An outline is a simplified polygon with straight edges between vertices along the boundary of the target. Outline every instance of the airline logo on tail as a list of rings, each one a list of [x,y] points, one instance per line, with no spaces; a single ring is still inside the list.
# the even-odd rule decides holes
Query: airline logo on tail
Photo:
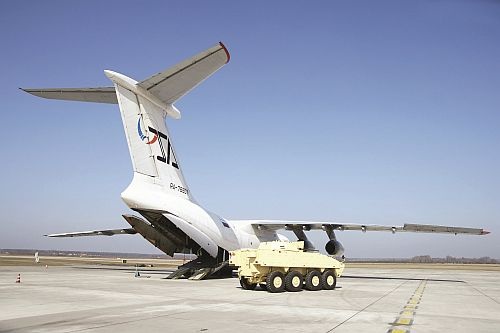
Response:
[[[141,126],[141,116],[139,116],[137,126],[138,134],[141,140],[144,141],[144,139],[147,139],[147,136],[143,134],[143,132]],[[145,143],[148,144],[152,144],[157,141],[158,137],[158,136],[156,133],[153,138]]]
[[[146,144],[150,145],[156,142],[158,142],[161,153],[162,156],[156,156],[157,160],[164,163],[172,165],[175,168],[179,169],[179,168],[170,140],[167,135],[149,126],[148,127],[149,132],[153,133],[154,137],[150,140],[144,133],[142,129],[141,122],[142,117],[139,116],[137,124],[137,128],[138,134],[141,140]],[[166,153],[163,145],[162,139],[166,140],[167,146]]]

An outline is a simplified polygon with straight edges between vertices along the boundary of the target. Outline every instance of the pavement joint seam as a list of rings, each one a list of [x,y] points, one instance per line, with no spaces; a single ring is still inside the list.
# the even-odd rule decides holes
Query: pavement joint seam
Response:
[[[467,283],[469,286],[484,296],[488,298],[494,302],[498,304],[500,304],[500,302],[488,295],[479,289],[475,287],[469,283]]]
[[[368,308],[381,300],[395,291],[403,285],[409,282],[405,281],[400,284],[388,292],[369,304],[354,314],[349,317],[326,332],[327,333],[334,331],[334,330],[353,318],[357,315],[364,311]]]

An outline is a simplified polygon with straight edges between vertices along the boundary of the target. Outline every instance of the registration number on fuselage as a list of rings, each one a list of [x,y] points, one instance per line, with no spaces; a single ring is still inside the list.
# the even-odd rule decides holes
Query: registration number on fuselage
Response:
[[[170,188],[175,191],[177,191],[179,192],[187,195],[189,191],[189,190],[181,186],[177,185],[173,183],[170,183]]]

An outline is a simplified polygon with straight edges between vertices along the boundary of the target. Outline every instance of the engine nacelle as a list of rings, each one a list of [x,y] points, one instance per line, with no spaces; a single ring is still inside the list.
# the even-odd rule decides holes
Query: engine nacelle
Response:
[[[344,248],[340,242],[336,240],[332,239],[333,240],[330,240],[326,243],[325,248],[326,252],[331,255],[340,255],[344,253]]]

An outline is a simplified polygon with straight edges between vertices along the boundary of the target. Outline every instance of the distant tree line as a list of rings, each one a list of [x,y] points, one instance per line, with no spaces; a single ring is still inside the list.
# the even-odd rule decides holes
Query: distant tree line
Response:
[[[408,261],[414,263],[443,263],[466,264],[499,264],[500,260],[497,260],[489,257],[471,258],[447,256],[444,258],[433,258],[429,255],[423,255],[419,256],[415,256]]]
[[[151,254],[129,253],[98,252],[84,251],[41,250],[31,249],[0,249],[0,255],[22,255],[33,256],[35,252],[39,252],[39,256],[59,256],[82,257],[128,258],[155,259],[165,259],[172,258],[164,254]],[[410,258],[348,258],[348,262],[366,262],[389,263],[442,263],[465,264],[500,264],[500,260],[487,257],[471,258],[447,256],[444,258],[433,258],[429,255],[421,255]],[[176,253],[173,258],[180,259],[193,259],[194,255]]]

